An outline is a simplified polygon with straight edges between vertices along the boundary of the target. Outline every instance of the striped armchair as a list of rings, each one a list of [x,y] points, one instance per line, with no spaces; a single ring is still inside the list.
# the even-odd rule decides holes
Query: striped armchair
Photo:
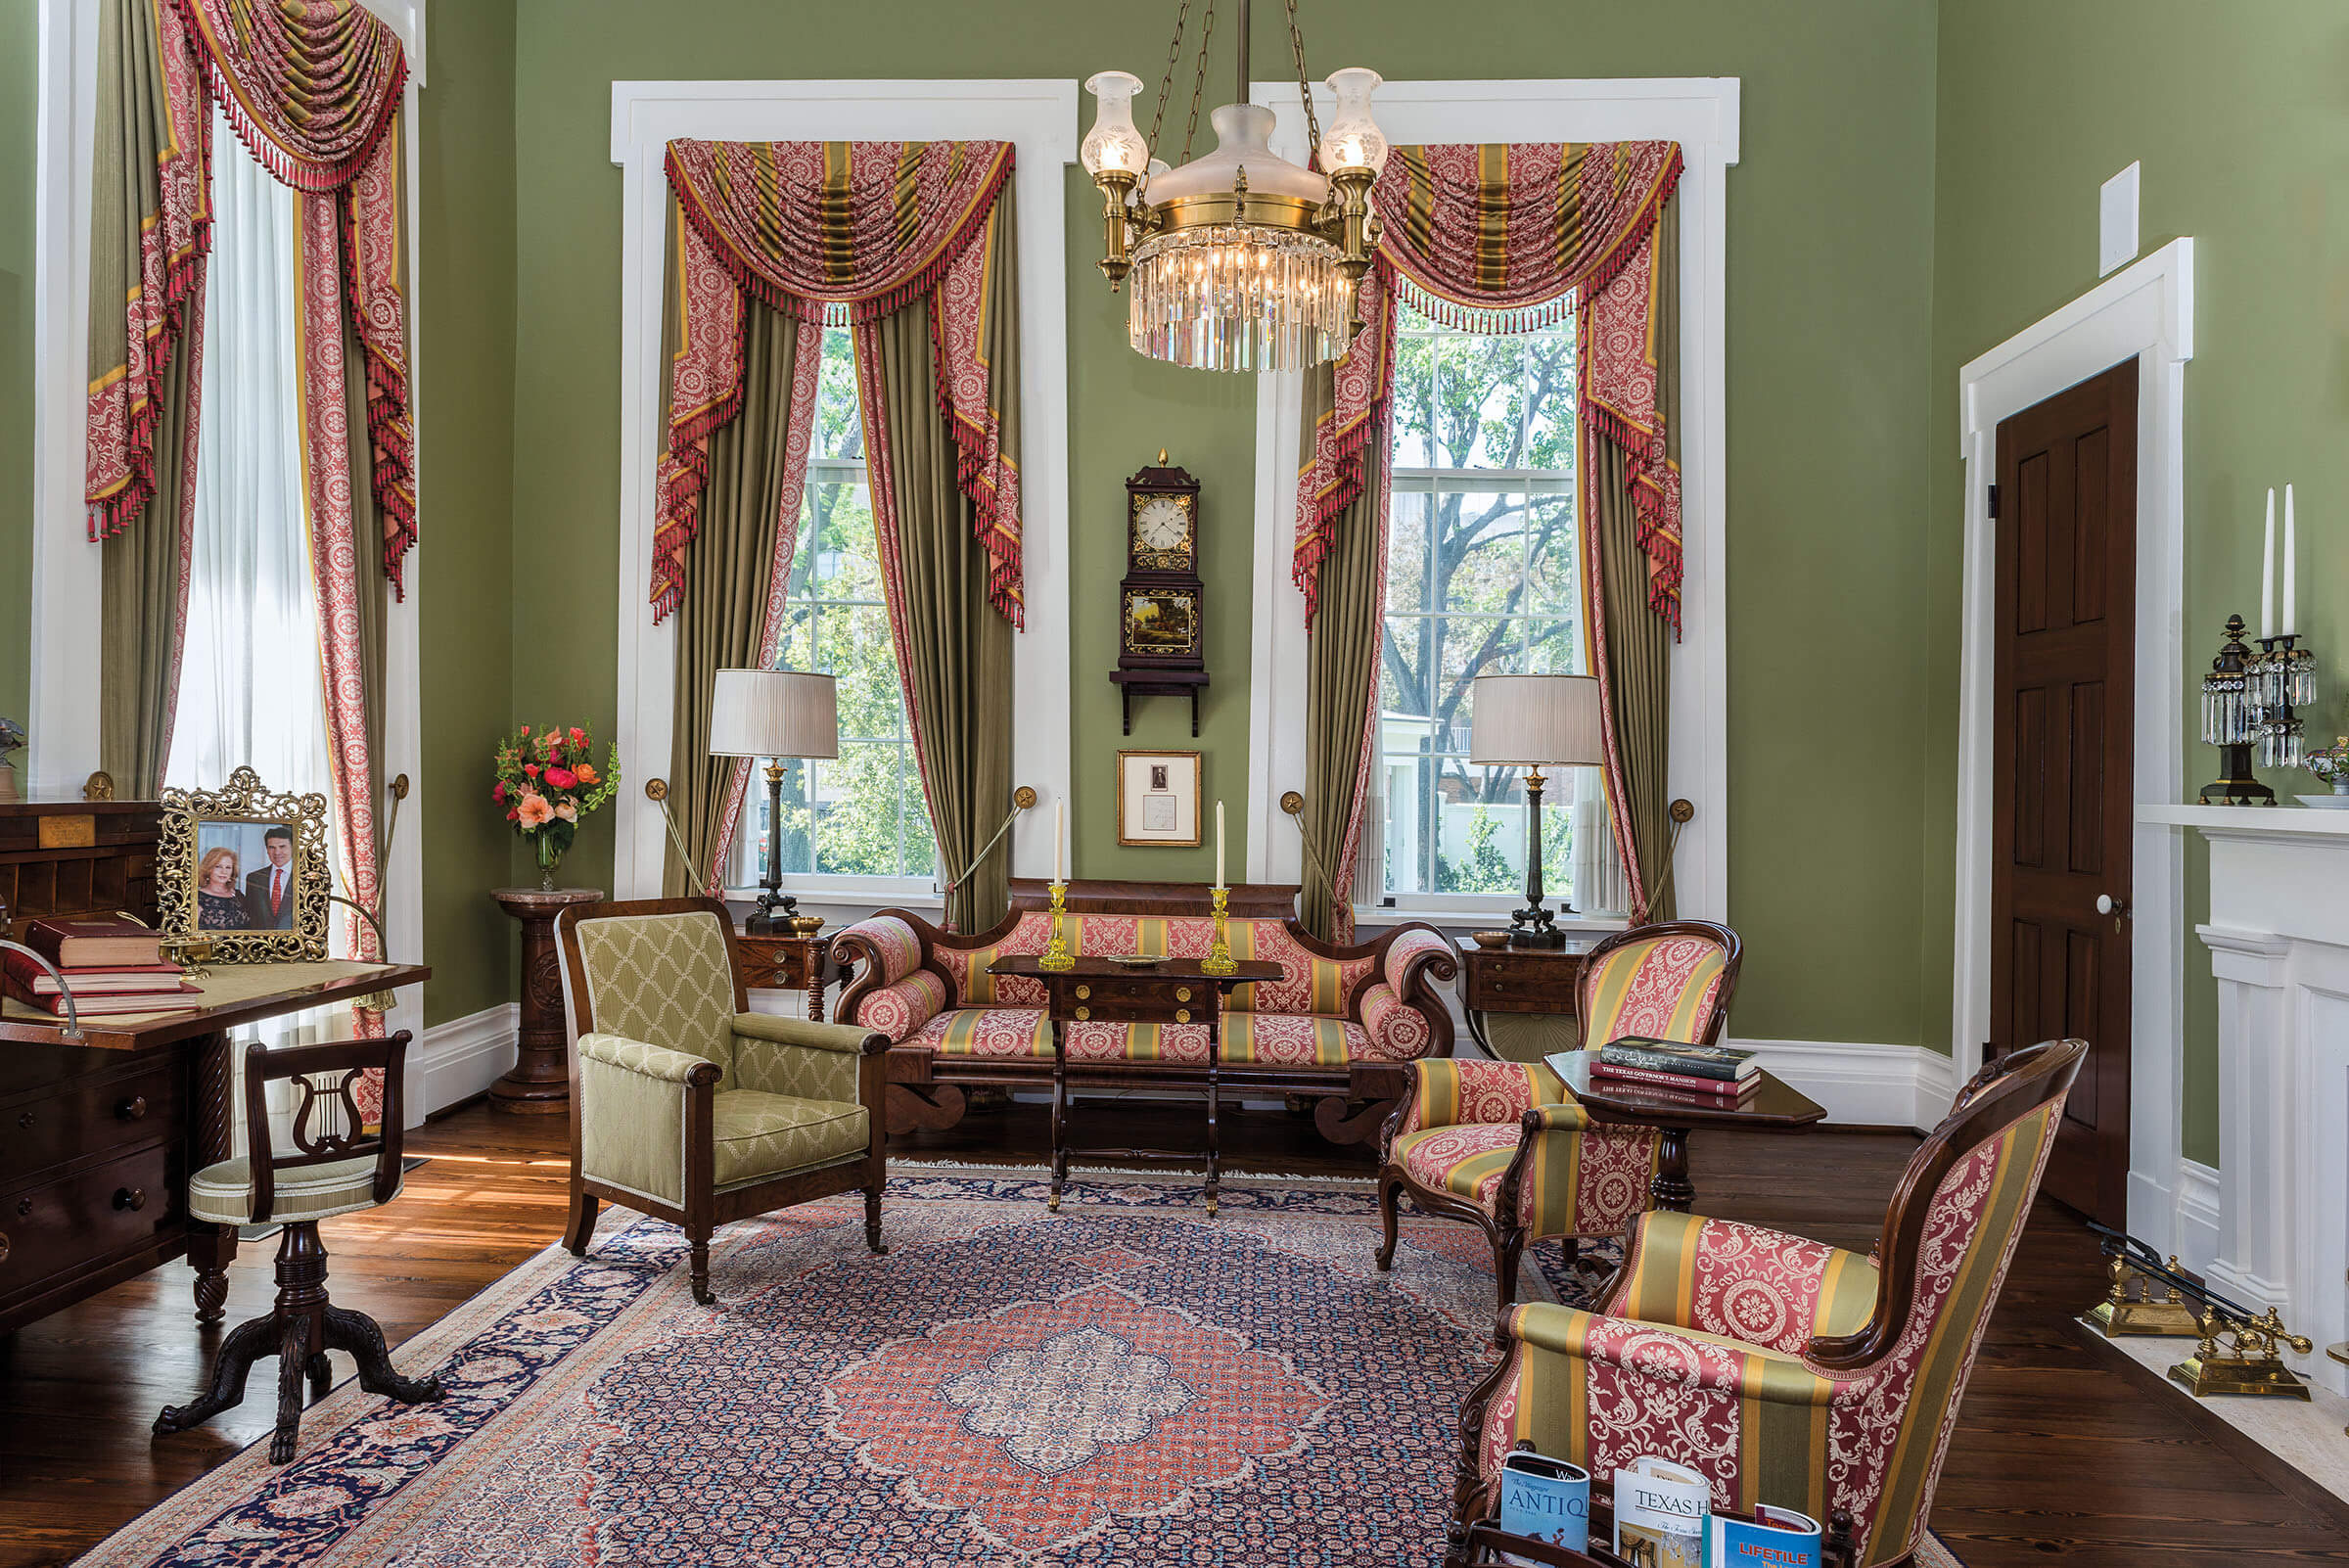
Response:
[[[1627,1263],[1597,1313],[1531,1303],[1506,1314],[1496,1334],[1505,1358],[1466,1402],[1455,1503],[1463,1521],[1489,1514],[1501,1459],[1521,1441],[1603,1474],[1645,1453],[1687,1465],[1707,1477],[1717,1510],[1768,1503],[1849,1522],[1862,1568],[1907,1561],[1923,1533],[1945,1447],[1970,1367],[2038,1187],[2086,1042],[2064,1038],[2033,1045],[1984,1069],[1913,1156],[1888,1209],[1879,1261],[1755,1226],[1675,1214],[1646,1213],[1633,1229]]]
[[[1390,1268],[1398,1237],[1400,1198],[1407,1192],[1421,1211],[1464,1220],[1483,1228],[1493,1247],[1499,1307],[1514,1302],[1520,1259],[1529,1242],[1563,1238],[1571,1254],[1578,1238],[1618,1234],[1646,1208],[1660,1151],[1653,1130],[1594,1125],[1554,1072],[1543,1063],[1522,1064],[1477,1059],[1445,1059],[1413,1063],[1411,1090],[1386,1130],[1379,1192],[1384,1237],[1377,1265]],[[1740,941],[1728,927],[1682,920],[1617,932],[1591,951],[1583,970],[1578,1002],[1587,1043],[1594,1045],[1629,1035],[1695,1042],[1716,1042],[1724,1032],[1740,963]]]

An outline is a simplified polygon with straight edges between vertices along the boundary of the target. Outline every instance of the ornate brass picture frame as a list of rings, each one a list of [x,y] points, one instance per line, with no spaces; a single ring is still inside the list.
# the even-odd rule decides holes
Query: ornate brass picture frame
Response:
[[[293,795],[270,792],[251,768],[240,766],[221,790],[163,790],[156,883],[163,932],[172,939],[209,939],[213,963],[320,961],[327,956],[330,874],[327,856],[327,801],[321,794]]]

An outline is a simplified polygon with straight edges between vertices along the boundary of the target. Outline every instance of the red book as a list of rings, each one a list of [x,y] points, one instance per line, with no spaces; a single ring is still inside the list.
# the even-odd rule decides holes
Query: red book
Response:
[[[124,915],[87,915],[44,918],[29,922],[23,935],[23,942],[61,967],[145,966],[161,963],[161,934]]]
[[[178,991],[183,972],[175,965],[163,963],[151,965],[63,968],[67,985],[77,997],[87,994],[169,991]],[[0,952],[0,972],[37,995],[55,995],[60,988],[57,979],[32,958],[19,951]]]
[[[173,991],[74,997],[79,1016],[96,1017],[189,1010],[199,1005],[200,989],[184,981]],[[66,998],[61,995],[35,996],[12,981],[0,976],[0,992],[24,1004],[62,1018],[67,1014]]]
[[[1739,1083],[1709,1079],[1643,1069],[1620,1067],[1599,1062],[1591,1064],[1589,1071],[1592,1078],[1613,1081],[1646,1089],[1657,1089],[1693,1096],[1714,1103],[1733,1106],[1753,1088],[1756,1080],[1751,1078]]]

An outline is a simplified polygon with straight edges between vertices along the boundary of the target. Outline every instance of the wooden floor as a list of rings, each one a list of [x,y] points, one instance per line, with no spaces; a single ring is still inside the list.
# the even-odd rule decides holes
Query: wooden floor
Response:
[[[2026,1233],[1977,1365],[1945,1464],[1931,1524],[1969,1568],[2006,1568],[2060,1557],[2081,1568],[2349,1561],[2349,1507],[2080,1332],[2070,1317],[2097,1297],[2102,1280],[2090,1235],[2061,1210],[2044,1202]],[[148,1433],[156,1409],[194,1394],[215,1340],[191,1320],[186,1267],[176,1264],[0,1340],[0,1568],[66,1563],[113,1529],[269,1430],[267,1392],[199,1432],[159,1440]],[[475,1105],[411,1135],[410,1152],[431,1157],[389,1208],[325,1223],[336,1299],[376,1315],[396,1346],[554,1239],[561,1228],[566,1171],[561,1121],[503,1118]],[[1852,1248],[1868,1246],[1913,1137],[1827,1130],[1796,1138],[1719,1133],[1691,1140],[1700,1212],[1758,1222]],[[1368,1155],[1324,1144],[1306,1123],[1269,1110],[1226,1117],[1225,1149],[1236,1170],[1368,1173]],[[921,1138],[918,1152],[939,1157],[1034,1157],[1045,1139],[1041,1109],[1024,1106],[974,1115],[952,1131]],[[1196,1135],[1196,1118],[1139,1106],[1088,1113],[1084,1129],[1142,1145],[1182,1143]],[[265,1312],[272,1292],[267,1246],[247,1249],[233,1271],[228,1322]]]

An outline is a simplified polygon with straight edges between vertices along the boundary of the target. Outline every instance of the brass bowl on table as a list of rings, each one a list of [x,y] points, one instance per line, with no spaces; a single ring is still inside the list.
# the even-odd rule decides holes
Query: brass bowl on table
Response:
[[[1489,949],[1497,949],[1505,947],[1509,941],[1509,933],[1503,929],[1498,931],[1479,931],[1472,934],[1472,940],[1481,947]]]
[[[794,933],[803,938],[811,938],[823,929],[826,923],[825,917],[813,915],[794,915],[789,922]]]

